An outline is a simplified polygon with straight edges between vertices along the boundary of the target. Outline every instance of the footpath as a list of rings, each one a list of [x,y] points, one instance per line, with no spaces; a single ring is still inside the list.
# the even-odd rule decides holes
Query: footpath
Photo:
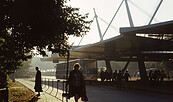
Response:
[[[129,85],[123,85],[123,89],[121,90],[130,90],[128,91],[133,90],[133,91],[137,90],[135,91],[151,92],[163,94],[168,95],[173,95],[173,82],[172,80],[170,81],[166,81],[163,85],[155,87],[156,86],[152,87],[149,85],[151,84],[145,85],[142,83],[138,82],[134,82],[132,81],[127,84]],[[74,99],[74,98],[67,99],[66,97],[62,97],[63,90],[62,92],[61,88],[62,90],[62,86],[59,86],[59,87],[58,91],[57,88],[46,85],[43,84],[42,89],[43,87],[43,93],[42,91],[40,96],[35,98],[33,102],[75,102]],[[16,79],[16,81],[17,81],[24,85],[34,92],[35,92],[34,87],[35,84],[34,79],[28,78],[24,78],[26,79]],[[102,82],[98,82],[92,85],[96,86],[94,85],[98,86],[112,88],[116,90],[118,90],[118,87],[117,89],[115,83],[111,82],[107,82],[101,83]],[[80,99],[79,102],[82,102]],[[50,82],[49,84],[51,84]],[[35,94],[37,94],[36,92]]]
[[[62,92],[63,94],[62,90],[58,90],[58,93],[56,88],[49,87],[46,85],[41,86],[43,87],[43,92],[41,92],[39,97],[35,96],[36,97],[32,100],[35,100],[32,102],[75,102],[73,98],[70,98],[70,100],[68,99],[65,98],[67,97],[62,97]],[[34,92],[36,93],[34,94],[37,94],[37,92],[35,92],[34,87],[35,83],[32,79],[16,79],[16,81],[20,82],[22,84],[27,87]],[[80,100],[78,101],[80,102]]]

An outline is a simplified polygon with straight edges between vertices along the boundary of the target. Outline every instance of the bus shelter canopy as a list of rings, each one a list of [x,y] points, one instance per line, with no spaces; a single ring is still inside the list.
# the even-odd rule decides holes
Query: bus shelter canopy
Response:
[[[141,34],[173,34],[173,28],[172,30],[173,24],[173,20],[165,22],[163,22],[154,24],[148,25],[137,27],[121,27],[120,29],[120,33],[123,34],[138,34],[136,33]]]
[[[107,60],[126,61],[131,58],[131,61],[138,61],[137,56],[142,54],[144,56],[144,60],[147,61],[155,61],[172,60],[173,58],[173,41],[169,40],[163,40],[146,37],[137,36],[135,35],[140,33],[143,34],[173,34],[173,28],[172,30],[173,25],[173,21],[167,21],[169,22],[164,22],[155,24],[138,27],[126,27],[120,28],[120,31],[121,35],[102,41],[92,44],[88,44],[88,45],[73,47],[70,52],[70,58],[73,59],[80,59],[78,58],[84,59],[88,59]],[[58,60],[62,60],[63,59],[57,56]]]
[[[70,58],[85,58],[102,60],[109,59],[107,60],[112,60],[125,61],[131,57],[132,57],[132,60],[137,60],[137,57],[139,53],[141,53],[146,56],[145,59],[148,60],[168,60],[173,58],[173,42],[171,41],[155,39],[143,37],[135,36],[119,35],[119,36],[100,42],[93,44],[80,47],[76,48],[71,50],[70,54]]]

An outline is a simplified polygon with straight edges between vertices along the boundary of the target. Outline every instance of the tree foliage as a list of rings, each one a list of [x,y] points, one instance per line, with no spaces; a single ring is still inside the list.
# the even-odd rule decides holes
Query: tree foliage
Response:
[[[22,78],[31,77],[30,69],[31,65],[31,59],[27,60],[29,61],[25,61],[22,63],[22,67],[21,68],[16,70],[15,75],[16,78]]]
[[[65,5],[66,0],[0,0],[0,56],[0,74],[6,75],[11,73],[20,66],[22,62],[32,57],[31,51],[36,48],[41,55],[45,56],[46,54],[44,50],[46,49],[55,53],[59,53],[59,55],[65,55],[67,51],[70,47],[67,42],[69,35],[80,36],[88,32],[89,28],[88,25],[92,22],[86,20],[89,14],[83,15],[79,14],[79,8],[74,8],[70,6]]]

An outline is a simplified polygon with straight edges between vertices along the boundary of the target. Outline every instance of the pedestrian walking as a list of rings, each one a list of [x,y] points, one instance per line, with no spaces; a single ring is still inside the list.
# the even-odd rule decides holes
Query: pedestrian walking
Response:
[[[122,86],[123,75],[121,70],[119,70],[119,72],[117,76],[117,88],[121,88]]]
[[[153,79],[153,71],[151,69],[149,72],[149,80],[152,81]]]
[[[105,75],[103,70],[102,69],[100,74],[101,82],[104,82],[105,78]]]
[[[35,92],[38,92],[37,96],[40,96],[40,92],[43,92],[41,84],[41,73],[38,67],[35,68],[37,72],[36,74],[35,81],[35,88],[34,86]]]
[[[69,84],[69,94],[68,98],[73,97],[74,95],[75,102],[79,102],[78,101],[81,96],[82,101],[88,101],[88,99],[86,95],[86,90],[85,83],[82,72],[78,69],[80,69],[80,65],[80,64],[78,63],[74,64],[73,69],[70,73],[66,86],[66,89]]]
[[[164,70],[162,70],[160,76],[160,81],[163,82],[165,77],[166,77],[166,72],[165,74]]]
[[[110,80],[109,79],[109,73],[107,69],[105,72],[106,81]]]
[[[126,71],[126,73],[124,75],[125,83],[129,81],[129,77],[131,79],[130,75],[128,71]]]
[[[117,70],[115,70],[112,76],[112,81],[117,81],[117,73],[118,75]]]

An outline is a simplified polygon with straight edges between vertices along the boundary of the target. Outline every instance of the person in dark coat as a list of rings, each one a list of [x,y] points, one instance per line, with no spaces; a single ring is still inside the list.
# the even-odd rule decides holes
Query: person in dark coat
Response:
[[[153,79],[153,71],[151,69],[149,72],[149,80],[152,81]]]
[[[121,70],[119,70],[119,73],[117,75],[117,88],[121,88],[122,86],[123,74]]]
[[[117,70],[115,70],[112,77],[112,81],[117,81],[117,73],[118,75]]]
[[[100,74],[101,82],[104,82],[105,79],[104,72],[102,69]]]
[[[41,84],[41,73],[38,67],[35,68],[37,72],[36,74],[35,81],[35,88],[34,86],[35,92],[38,92],[37,96],[40,96],[40,92],[43,92]]]
[[[124,75],[125,82],[128,82],[130,77],[130,79],[131,79],[130,75],[128,71],[126,71],[126,73]]]
[[[70,73],[66,86],[66,89],[69,84],[69,98],[74,96],[75,102],[78,102],[78,99],[81,97],[83,101],[88,101],[88,99],[86,95],[86,91],[85,84],[82,72],[78,69],[80,69],[80,67],[79,63],[75,63],[77,64],[74,64],[73,69]]]

